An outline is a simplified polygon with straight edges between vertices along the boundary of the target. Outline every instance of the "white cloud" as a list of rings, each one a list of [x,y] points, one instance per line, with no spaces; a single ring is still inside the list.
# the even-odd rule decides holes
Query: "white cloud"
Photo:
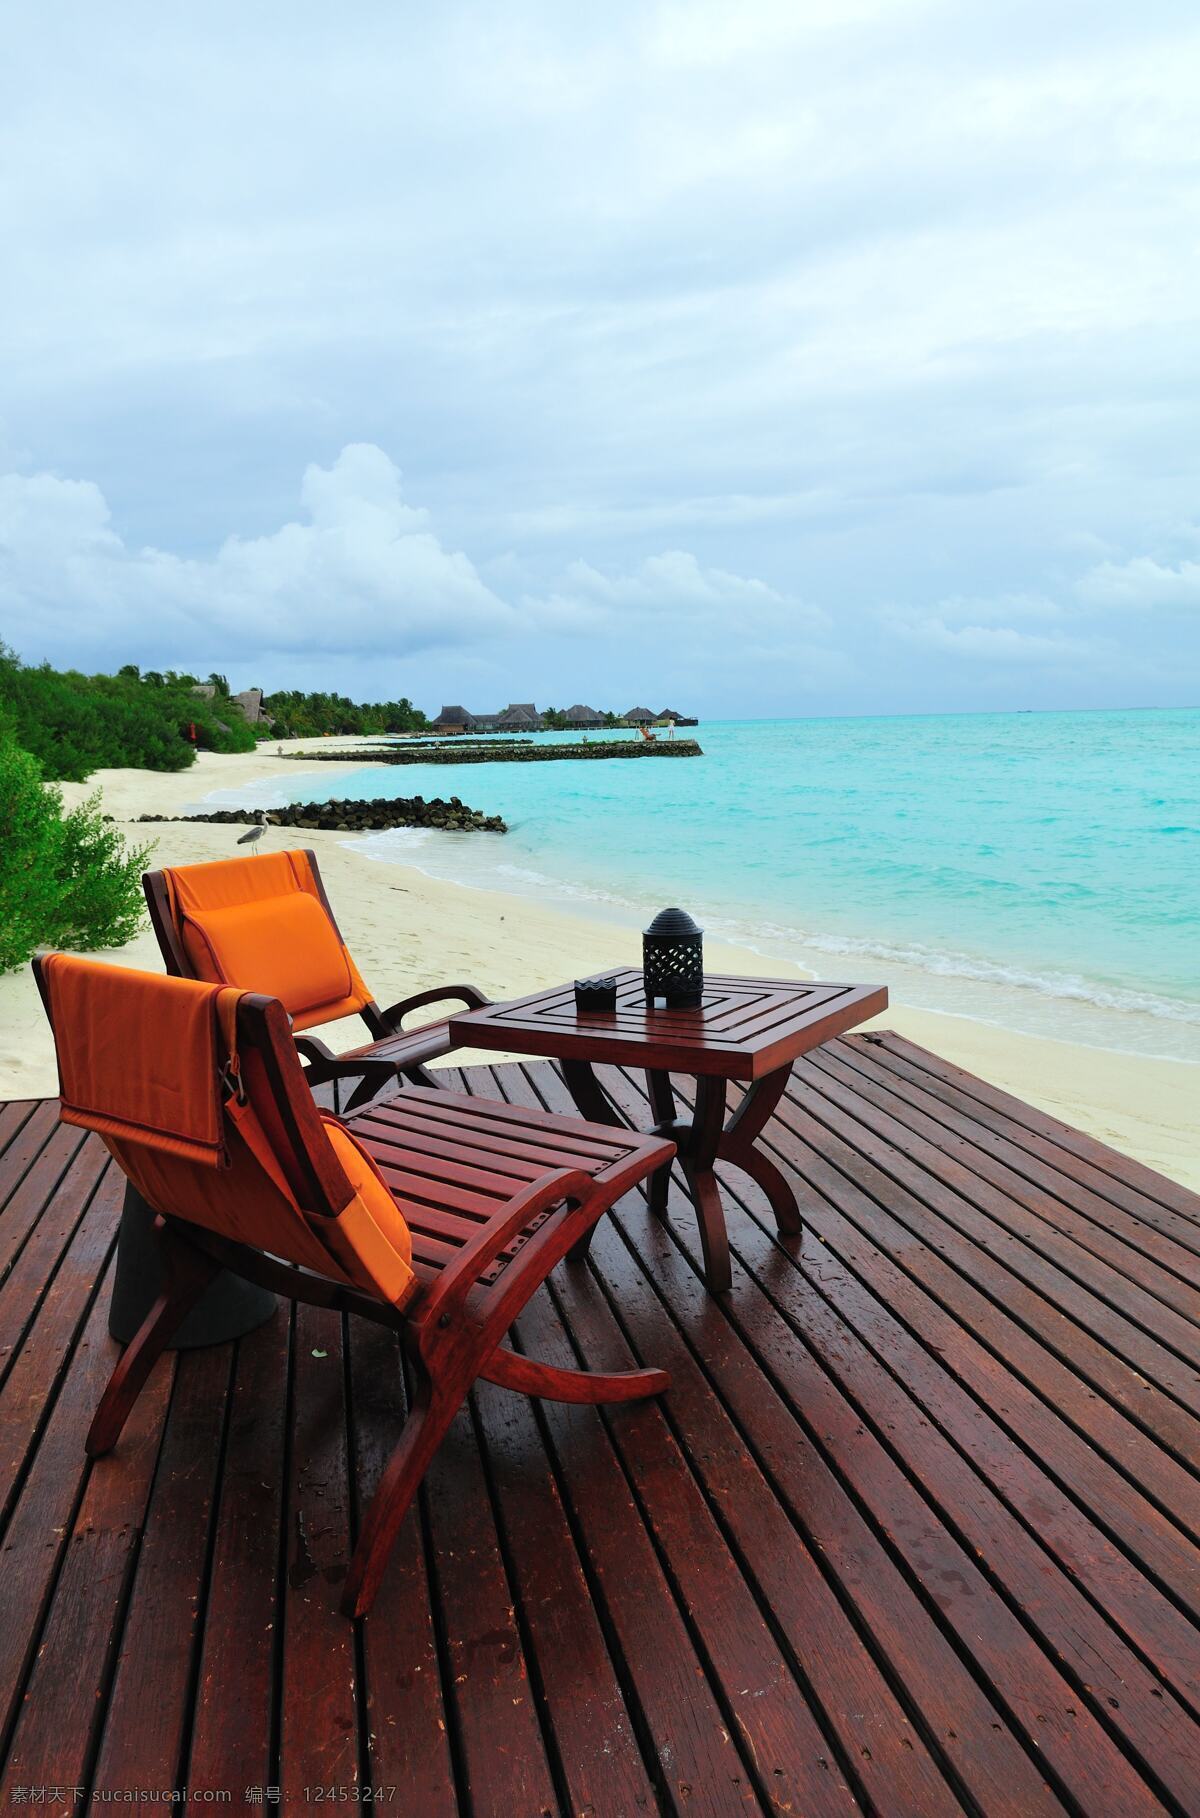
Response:
[[[777,590],[761,580],[701,565],[693,553],[672,550],[645,559],[631,572],[610,574],[580,559],[570,564],[560,582],[547,597],[529,597],[523,604],[542,620],[591,632],[616,617],[637,617],[646,631],[664,627],[677,620],[697,633],[712,628],[739,636],[789,635],[826,630],[829,620],[822,611]]]
[[[1007,624],[951,623],[940,613],[905,613],[892,610],[883,615],[884,624],[897,636],[906,641],[940,653],[975,663],[1006,667],[1073,666],[1091,663],[1106,653],[1101,644],[1084,639],[1027,632]]]
[[[514,612],[487,586],[467,555],[446,549],[428,527],[427,514],[404,503],[399,470],[377,446],[346,446],[331,467],[308,466],[301,487],[302,518],[259,538],[229,537],[210,559],[189,559],[157,548],[130,549],[112,526],[106,499],[94,484],[44,474],[0,476],[0,605],[10,636],[19,647],[80,662],[89,650],[160,665],[217,662],[232,639],[241,651],[394,657],[512,631]]]
[[[1107,561],[1094,566],[1078,583],[1075,590],[1080,599],[1093,606],[1111,608],[1200,607],[1200,561],[1182,560],[1176,567],[1142,555],[1122,563]]]
[[[939,621],[970,625],[1008,625],[1015,621],[1026,623],[1050,622],[1060,620],[1064,615],[1060,603],[1044,594],[1011,592],[990,596],[953,596],[939,602],[936,613]]]
[[[303,669],[305,685],[372,686],[380,654],[436,653],[405,664],[405,689],[437,695],[461,665],[491,663],[495,694],[574,691],[584,629],[622,630],[586,660],[667,674],[698,628],[693,691],[702,711],[758,710],[772,676],[789,699],[819,625],[805,599],[834,606],[826,643],[851,665],[828,694],[831,709],[956,706],[993,699],[983,651],[1045,670],[1044,704],[1125,696],[1125,673],[1093,663],[1058,672],[1044,640],[1114,638],[1151,664],[1144,701],[1194,700],[1200,668],[1192,542],[1174,528],[1195,511],[1200,242],[1181,230],[1200,197],[1195,111],[1200,29],[1187,8],[952,7],[926,0],[619,1],[597,10],[524,0],[511,7],[369,8],[370,29],[349,33],[333,9],[253,9],[216,0],[204,12],[76,9],[65,62],[55,8],[16,8],[0,69],[0,153],[22,181],[0,185],[0,332],[7,358],[0,483],[0,627],[21,647],[99,666],[126,659],[208,668],[262,662],[261,679]],[[406,489],[377,451],[343,459],[295,488],[310,452],[368,440],[405,453]],[[877,601],[925,602],[926,631],[880,639]]]
[[[670,651],[700,651],[733,629],[742,652],[785,656],[798,638],[827,628],[825,615],[755,578],[704,565],[690,552],[674,549],[647,558],[629,571],[605,572],[585,560],[574,560],[539,592],[516,554],[484,564],[488,580],[468,555],[448,549],[431,528],[429,512],[405,502],[399,468],[375,445],[347,445],[329,469],[310,464],[302,477],[299,517],[260,537],[229,536],[210,558],[190,558],[157,548],[131,549],[114,527],[107,502],[96,484],[44,474],[0,476],[0,633],[25,657],[109,668],[130,659],[145,667],[228,668],[262,670],[268,685],[297,658],[311,667],[333,657],[363,664],[392,662],[422,651],[456,650],[467,660],[499,662],[505,644],[525,637],[606,633],[654,666],[656,641]]]

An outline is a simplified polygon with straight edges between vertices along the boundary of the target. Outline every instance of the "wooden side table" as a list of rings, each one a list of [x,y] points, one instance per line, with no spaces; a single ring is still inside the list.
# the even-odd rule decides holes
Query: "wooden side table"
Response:
[[[888,1000],[885,987],[718,976],[706,978],[702,1006],[689,1010],[651,1009],[645,1001],[640,970],[616,969],[616,1010],[577,1012],[572,984],[557,986],[510,1003],[489,1005],[450,1018],[451,1036],[464,1046],[549,1056],[560,1061],[567,1086],[581,1115],[592,1122],[622,1124],[593,1068],[604,1061],[645,1070],[652,1113],[652,1133],[674,1141],[696,1208],[710,1292],[728,1291],[731,1277],[725,1220],[715,1168],[722,1161],[746,1172],[765,1192],[781,1231],[799,1233],[802,1222],[792,1185],[757,1142],[785,1090],[794,1061],[807,1050],[884,1010]],[[690,1117],[681,1116],[671,1080],[672,1071],[696,1078],[695,1108]],[[670,1169],[662,1169],[651,1180],[650,1205],[658,1216],[665,1216]],[[745,1082],[747,1089],[731,1116],[726,1117],[728,1081]]]

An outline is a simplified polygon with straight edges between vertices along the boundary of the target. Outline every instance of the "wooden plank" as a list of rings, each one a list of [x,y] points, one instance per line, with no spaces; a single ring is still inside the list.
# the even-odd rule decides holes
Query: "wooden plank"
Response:
[[[929,1715],[910,1702],[909,1686],[889,1680],[872,1652],[878,1620],[875,1606],[852,1621],[836,1577],[823,1575],[823,1555],[797,1526],[703,1372],[685,1338],[668,1315],[641,1263],[609,1223],[593,1240],[591,1264],[636,1345],[639,1359],[669,1368],[672,1386],[664,1407],[698,1477],[732,1539],[758,1597],[782,1631],[801,1674],[873,1809],[920,1815],[962,1810],[958,1788],[970,1789],[988,1811],[1026,1818],[1063,1809],[1019,1750],[998,1745],[994,1711],[980,1728],[983,1761],[976,1755],[965,1778],[925,1735]],[[765,1397],[760,1419],[775,1411],[771,1450],[800,1448],[804,1441],[780,1401]],[[969,1703],[957,1700],[940,1713],[947,1728],[962,1732],[971,1722]]]
[[[871,1528],[855,1502],[661,1224],[630,1196],[612,1220],[645,1263],[661,1301],[687,1340],[788,1515],[812,1553],[824,1563],[844,1607],[855,1613],[855,1629],[866,1639],[892,1684],[904,1695],[931,1746],[982,1809],[995,1812],[1056,1811],[1060,1806],[1014,1733],[1003,1706],[987,1696],[885,1542]],[[852,1670],[844,1665],[848,1643],[843,1639],[826,1664],[835,1675]],[[667,1406],[675,1409],[674,1378]],[[862,1707],[851,1705],[851,1722]]]
[[[80,1327],[90,1308],[106,1264],[114,1248],[125,1182],[115,1164],[109,1164],[97,1187],[87,1211],[76,1230],[34,1320],[16,1346],[0,1398],[0,1516],[0,1526],[6,1521],[25,1469],[59,1387],[64,1382]],[[102,1300],[106,1311],[108,1303],[107,1289]]]
[[[73,1145],[74,1152],[64,1173],[46,1193],[45,1205],[0,1289],[0,1330],[5,1336],[5,1346],[0,1355],[0,1385],[4,1381],[28,1325],[37,1310],[48,1283],[52,1283],[59,1260],[89,1206],[94,1191],[110,1161],[106,1149],[94,1139],[82,1145]],[[22,1197],[19,1192],[12,1201],[14,1208]]]
[[[206,1574],[209,1528],[221,1457],[233,1346],[223,1345],[181,1353],[129,1601],[93,1779],[94,1790],[112,1795],[132,1787],[171,1789],[182,1786],[185,1745],[190,1730],[194,1661]]]
[[[605,1626],[619,1654],[627,1693],[637,1707],[644,1758],[653,1763],[658,1791],[668,1811],[717,1818],[755,1805],[754,1783],[737,1734],[731,1730],[643,1522],[630,1486],[608,1441],[600,1416],[592,1409],[543,1402],[542,1417],[560,1484],[586,1555],[588,1570]],[[519,1348],[540,1359],[572,1369],[578,1362],[547,1295],[538,1294],[514,1328]]]
[[[362,1626],[364,1681],[362,1692],[368,1735],[369,1784],[374,1788],[395,1787],[394,1808],[426,1818],[455,1818],[458,1806],[432,1611],[423,1526],[419,1510],[410,1514],[395,1548],[372,1609]],[[357,1506],[361,1519],[402,1430],[406,1407],[398,1334],[359,1319],[349,1320],[351,1399]]]
[[[6,1147],[0,1159],[0,1214],[6,1209],[13,1192],[24,1178],[33,1161],[58,1128],[58,1100],[45,1100],[40,1102]]]
[[[661,1408],[681,1437],[689,1463],[726,1526],[760,1606],[770,1610],[792,1652],[790,1670],[808,1685],[868,1803],[899,1813],[928,1814],[961,1810],[959,1799],[881,1674],[815,1560],[705,1379],[638,1260],[606,1218],[598,1228],[590,1251],[593,1270],[637,1348],[637,1362],[668,1367],[672,1386]],[[574,1293],[575,1273],[564,1270],[555,1294],[566,1305],[572,1330],[581,1333],[581,1310],[595,1312],[595,1298]],[[805,1810],[789,1766],[767,1790],[786,1810],[788,1798]],[[500,1077],[506,1091],[532,1102],[534,1089],[524,1070],[505,1068]],[[1056,1802],[1030,1804],[1039,1789],[1036,1777],[1025,1777],[1023,1812],[1060,1810]],[[773,1444],[786,1447],[799,1442],[794,1423],[784,1420]],[[1014,1788],[1010,1774],[991,1787],[992,1795]],[[761,1660],[751,1678],[756,1684],[765,1670]],[[731,1700],[735,1710],[742,1688],[735,1685]]]
[[[885,1172],[901,1193],[932,1203],[949,1239],[964,1235],[976,1259],[967,1270],[972,1274],[986,1258],[1000,1263],[1005,1276],[1031,1288],[1060,1317],[1067,1314],[1081,1340],[1068,1342],[1067,1355],[1095,1374],[1096,1386],[1139,1418],[1147,1379],[1166,1392],[1153,1403],[1163,1420],[1175,1419],[1174,1432],[1160,1435],[1185,1456],[1195,1452],[1196,1428],[1186,1409],[1200,1391],[1191,1338],[1183,1358],[1164,1348],[1146,1328],[1130,1320],[1122,1302],[1098,1293],[1032,1241],[1036,1221],[1003,1190],[972,1174],[922,1128],[919,1110],[887,1101],[877,1103],[868,1083],[847,1082],[821,1067],[799,1073],[797,1098],[780,1107],[784,1123],[792,1122],[802,1105],[876,1173]]]
[[[1161,1687],[1136,1664],[1128,1682],[1071,1631],[1071,1620],[1087,1621],[1088,1606],[1064,1584],[1059,1596],[1073,1607],[1061,1623],[1045,1615],[1047,1567],[1045,1557],[995,1499],[986,1495],[955,1453],[914,1413],[906,1412],[891,1381],[807,1283],[797,1281],[781,1250],[758,1233],[777,1265],[771,1293],[796,1295],[792,1316],[785,1321],[753,1275],[738,1274],[728,1304],[729,1316],[782,1391],[885,1534],[904,1534],[907,1570],[939,1601],[941,1613],[1054,1776],[1090,1809],[1155,1809],[1139,1770],[1109,1733],[1110,1725],[1133,1752],[1150,1732],[1158,1736]],[[1087,1652],[1088,1670],[1081,1685],[1062,1677],[1051,1655],[1055,1644],[1067,1652]],[[700,1249],[683,1216],[672,1224],[672,1235],[697,1269]],[[1173,1746],[1172,1776],[1199,1798],[1191,1763]],[[1045,1653],[1011,1605],[1053,1631],[1054,1641]],[[1107,1679],[1120,1708],[1110,1715],[1100,1690],[1085,1696],[1083,1684],[1103,1688]],[[877,1407],[885,1411],[878,1423],[889,1439],[886,1452],[875,1431]],[[1119,1639],[1107,1630],[1109,1657],[1120,1654]],[[1006,1596],[996,1596],[988,1578],[1003,1582]],[[859,1393],[862,1380],[870,1384],[871,1396],[865,1404]],[[903,1472],[890,1454],[903,1446]],[[978,1568],[977,1559],[987,1560],[988,1577]],[[941,1511],[953,1507],[953,1527]]]
[[[541,1402],[539,1425],[576,1543],[648,1772],[666,1811],[717,1814],[754,1804],[753,1782],[712,1690],[596,1410]],[[572,1369],[579,1364],[549,1296],[539,1291],[514,1327],[513,1342],[531,1355]],[[453,1089],[476,1092],[482,1099],[503,1096],[497,1071],[483,1067],[445,1070]],[[502,1069],[505,1085],[524,1076],[560,1083],[549,1067]],[[539,1094],[522,1091],[522,1102],[531,1108],[542,1102]]]
[[[298,1305],[295,1312],[289,1489],[285,1535],[287,1568],[283,1615],[284,1637],[279,1783],[285,1802],[301,1803],[305,1788],[356,1788],[359,1781],[359,1744],[356,1693],[357,1666],[354,1628],[340,1615],[339,1599],[350,1556],[351,1531],[342,1315],[327,1309]]]
[[[6,1240],[19,1261],[0,1303],[29,1323],[0,1394],[0,1470],[13,1480],[1,1555],[0,1740],[11,1743],[5,1787],[177,1783],[242,1791],[277,1780],[281,1754],[299,1783],[355,1789],[359,1769],[420,1813],[781,1809],[825,1810],[838,1771],[867,1808],[900,1813],[1200,1810],[1200,1551],[1194,1546],[1198,1367],[1182,1254],[1200,1243],[1188,1201],[1095,1158],[1028,1108],[981,1100],[969,1077],[858,1037],[799,1067],[800,1089],[766,1131],[766,1145],[803,1195],[804,1237],[780,1242],[759,1188],[722,1167],[737,1285],[719,1304],[703,1292],[692,1209],[677,1191],[664,1225],[633,1195],[597,1230],[589,1272],[565,1265],[517,1323],[517,1346],[555,1362],[667,1363],[675,1382],[665,1402],[602,1412],[537,1403],[479,1384],[403,1533],[373,1616],[356,1631],[335,1613],[354,1520],[399,1431],[404,1402],[394,1335],[356,1321],[344,1369],[336,1315],[289,1393],[286,1316],[238,1345],[219,1502],[210,1516],[196,1478],[215,1482],[229,1350],[184,1357],[158,1446],[173,1363],[165,1359],[115,1454],[89,1472],[82,1437],[117,1352],[105,1337],[108,1265],[121,1183],[112,1167],[55,1129],[47,1107],[0,1107],[0,1180],[17,1217]],[[467,1166],[485,1171],[489,1141],[541,1102],[571,1114],[562,1081],[543,1064],[470,1074],[489,1096]],[[804,1764],[803,1722],[827,1743],[828,1767],[797,1793],[764,1766]],[[605,1077],[633,1118],[648,1116],[640,1078]],[[517,1141],[499,1171],[513,1181],[541,1164]],[[437,1160],[445,1108],[436,1095],[421,1153]],[[1075,1251],[1111,1271],[1106,1294],[1081,1281]],[[121,1466],[137,1429],[150,1452],[131,1474]],[[767,1689],[746,1717],[751,1666]]]
[[[1200,1195],[1094,1137],[1009,1094],[889,1030],[869,1037],[855,1038],[850,1045],[855,1049],[860,1041],[878,1045],[877,1060],[891,1055],[958,1087],[977,1106],[988,1107],[1000,1113],[1006,1129],[1014,1127],[1088,1164],[1083,1176],[1096,1191],[1110,1196],[1153,1223],[1156,1207],[1175,1209],[1189,1227],[1200,1219]]]
[[[1179,1694],[1196,1705],[1200,1691],[1200,1632],[1175,1603],[1200,1615],[1200,1551],[1061,1419],[1057,1409],[1071,1404],[1070,1382],[1061,1383],[1051,1406],[1039,1401],[1009,1370],[1025,1334],[1016,1334],[989,1355],[961,1319],[949,1316],[889,1260],[889,1250],[911,1268],[911,1245],[889,1243],[889,1218],[852,1180],[861,1171],[856,1156],[789,1103],[770,1135],[780,1161],[816,1190],[805,1198],[805,1217],[826,1248],[819,1289],[863,1335],[930,1415],[977,1464],[1059,1559],[1073,1582],[1081,1583]],[[1145,1576],[1145,1563],[1172,1592],[1168,1601]],[[757,1233],[768,1245],[772,1237],[760,1208]],[[1122,1540],[1131,1558],[1117,1549],[1096,1523]],[[738,1181],[735,1193],[747,1203],[752,1197]],[[807,1146],[795,1139],[807,1122]],[[832,1258],[845,1261],[845,1274],[837,1270]],[[858,1289],[849,1268],[870,1291]],[[946,1379],[952,1357],[956,1381]],[[880,1195],[892,1184],[881,1178]]]
[[[477,1421],[485,1448],[513,1589],[531,1642],[527,1650],[537,1674],[540,1698],[547,1714],[546,1734],[554,1749],[571,1812],[650,1812],[656,1804],[615,1665],[607,1646],[532,1405],[528,1399],[479,1382],[474,1393]]]
[[[83,1439],[119,1352],[107,1337],[107,1296],[111,1268],[103,1276],[24,1481],[19,1484],[4,1532],[0,1561],[3,1567],[4,1621],[0,1626],[0,1750],[17,1713],[26,1669],[32,1657],[61,1557],[70,1535],[89,1469]],[[167,1384],[156,1391],[164,1404]],[[163,1365],[169,1385],[170,1362]]]
[[[66,1126],[60,1126],[54,1130],[12,1189],[0,1219],[0,1281],[7,1277],[42,1213],[52,1202],[56,1191],[85,1139],[85,1132]],[[13,1147],[20,1148],[22,1138]]]
[[[608,1414],[606,1424],[635,1489],[644,1519],[667,1561],[691,1628],[697,1635],[722,1698],[744,1742],[761,1800],[785,1809],[857,1812],[855,1764],[833,1748],[795,1673],[796,1656],[784,1652],[743,1574],[656,1403],[645,1401]],[[609,1305],[595,1292],[565,1287],[555,1291],[561,1317],[567,1304],[570,1330],[590,1368],[635,1368],[637,1362],[618,1330]]]
[[[1190,1416],[1176,1408],[1111,1348],[1128,1340],[1125,1327],[1102,1302],[1081,1303],[1081,1290],[1046,1265],[1033,1262],[1013,1243],[992,1242],[961,1201],[933,1183],[918,1164],[826,1095],[806,1094],[802,1103],[788,1099],[773,1127],[801,1133],[815,1152],[837,1157],[838,1169],[904,1227],[905,1267],[928,1274],[938,1257],[958,1272],[961,1282],[941,1277],[950,1305],[962,1309],[963,1323],[982,1335],[998,1332],[998,1351],[1035,1387],[1070,1418],[1120,1468],[1129,1473],[1185,1527],[1197,1524],[1195,1478],[1187,1463],[1195,1438]]]
[[[1127,1479],[1113,1470],[1060,1416],[1014,1377],[1002,1357],[994,1356],[896,1265],[889,1254],[886,1224],[871,1203],[817,1155],[777,1135],[779,1149],[816,1189],[806,1199],[806,1221],[824,1246],[819,1286],[923,1401],[923,1405],[1059,1557],[1065,1568],[1126,1631],[1168,1682],[1194,1703],[1200,1678],[1200,1631],[1175,1606],[1178,1601],[1197,1609],[1199,1559],[1196,1550]],[[1140,1569],[1148,1557],[1154,1575],[1171,1587],[1169,1603]],[[941,1366],[953,1356],[953,1379]],[[871,1293],[856,1290],[850,1271]],[[1113,1546],[1111,1532],[1127,1551]]]
[[[186,1778],[189,1788],[233,1789],[236,1800],[247,1787],[265,1788],[273,1781],[273,1741],[277,1711],[277,1652],[283,1635],[278,1620],[291,1309],[281,1308],[262,1326],[238,1341],[209,1579]]]
[[[10,1100],[0,1104],[0,1157],[6,1151],[10,1144],[18,1135],[41,1101],[35,1100]]]
[[[638,1784],[637,1769],[627,1759],[626,1715],[633,1736],[641,1741],[642,1774],[661,1791],[664,1770],[618,1634],[613,1633],[598,1588],[588,1575],[590,1556],[585,1537],[571,1532],[575,1566],[556,1532],[556,1513],[571,1526],[570,1498],[559,1488],[554,1463],[530,1401],[480,1384],[475,1388],[481,1426],[489,1440],[489,1456],[518,1589],[533,1638],[544,1700],[550,1717],[549,1731],[573,1812],[602,1811],[583,1802],[596,1775],[595,1751],[598,1743],[604,1758],[600,1767]],[[504,1108],[511,1104],[525,1115],[544,1109],[541,1099],[524,1083],[528,1068],[441,1068],[449,1089]],[[519,1494],[508,1478],[512,1449],[520,1443],[522,1460],[528,1447],[542,1448],[543,1466],[531,1465]],[[536,1490],[541,1513],[549,1519],[549,1534],[543,1539],[542,1522],[522,1517],[530,1490]],[[590,1617],[578,1611],[578,1571],[587,1585]],[[498,1439],[494,1406],[508,1415]],[[556,1649],[565,1649],[568,1671],[559,1673]],[[602,1654],[611,1661],[616,1685],[611,1687]],[[551,1575],[555,1589],[543,1592],[540,1585]],[[580,1683],[588,1688],[585,1697],[575,1692]],[[636,1797],[628,1810],[642,1810]]]
[[[451,1719],[463,1773],[462,1801],[473,1818],[506,1818],[519,1812],[535,1818],[558,1813],[558,1800],[502,1555],[469,1408],[461,1408],[427,1474],[422,1492],[428,1516],[429,1549],[436,1589],[436,1614],[446,1658]],[[411,1509],[405,1523],[411,1529],[416,1511]],[[397,1547],[406,1546],[403,1528]]]
[[[1180,1338],[1187,1353],[1200,1341],[1200,1291],[1194,1284],[1199,1258],[1193,1249],[1131,1217],[1116,1206],[967,1117],[949,1100],[951,1088],[933,1093],[908,1081],[902,1097],[887,1072],[850,1067],[844,1060],[830,1055],[816,1057],[815,1068],[851,1084],[860,1096],[886,1107],[903,1104],[905,1120],[938,1147],[954,1142],[956,1157],[968,1170],[999,1189],[1011,1203],[1025,1214],[1030,1241],[1081,1280],[1120,1304],[1130,1317]]]
[[[0,1801],[11,1803],[15,1786],[69,1788],[85,1782],[106,1699],[112,1647],[119,1632],[160,1442],[174,1359],[162,1357],[134,1409],[115,1451],[90,1471],[55,1582],[49,1611],[36,1642],[36,1654],[24,1691],[0,1791]],[[52,1558],[58,1553],[54,1519],[62,1505],[40,1471],[29,1478],[17,1512],[27,1511],[20,1538]],[[14,1567],[16,1516],[6,1539],[6,1574]],[[20,1574],[16,1576],[23,1616],[28,1621],[30,1599]],[[42,1808],[65,1813],[75,1808],[73,1798]],[[81,1447],[77,1439],[71,1462],[77,1474]]]

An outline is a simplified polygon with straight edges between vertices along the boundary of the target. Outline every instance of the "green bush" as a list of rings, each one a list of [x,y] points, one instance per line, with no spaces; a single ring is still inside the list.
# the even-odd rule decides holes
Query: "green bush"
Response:
[[[129,849],[115,828],[102,820],[98,795],[67,811],[59,790],[44,783],[39,762],[0,727],[0,973],[19,967],[42,945],[89,950],[123,945],[136,931],[144,906],[139,877],[152,848]]]
[[[166,771],[179,771],[194,763],[196,748],[245,753],[256,748],[255,733],[237,708],[219,693],[213,700],[192,693],[195,677],[173,672],[140,674],[131,664],[113,676],[54,670],[47,664],[26,668],[13,653],[0,644],[0,709],[5,713],[19,745],[39,758],[47,778],[81,781],[99,767],[130,767]],[[194,726],[195,744],[188,736]]]

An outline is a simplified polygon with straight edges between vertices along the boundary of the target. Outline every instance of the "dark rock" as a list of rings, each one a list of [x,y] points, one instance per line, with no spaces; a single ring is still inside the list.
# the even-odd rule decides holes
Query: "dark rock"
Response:
[[[513,744],[410,745],[286,754],[289,760],[306,763],[328,761],[400,765],[538,762],[579,760],[596,761],[650,757],[671,758],[703,755],[701,746],[694,738],[669,740],[660,734],[655,741],[631,740],[600,740],[559,745]]]
[[[499,816],[487,816],[454,799],[450,802],[438,797],[428,801],[420,797],[391,800],[340,800],[311,804],[295,804],[266,811],[269,825],[351,833],[383,830],[399,826],[417,826],[448,830],[507,832],[506,822]],[[175,822],[244,825],[256,823],[258,810],[226,809],[185,816],[139,815],[139,822]]]

